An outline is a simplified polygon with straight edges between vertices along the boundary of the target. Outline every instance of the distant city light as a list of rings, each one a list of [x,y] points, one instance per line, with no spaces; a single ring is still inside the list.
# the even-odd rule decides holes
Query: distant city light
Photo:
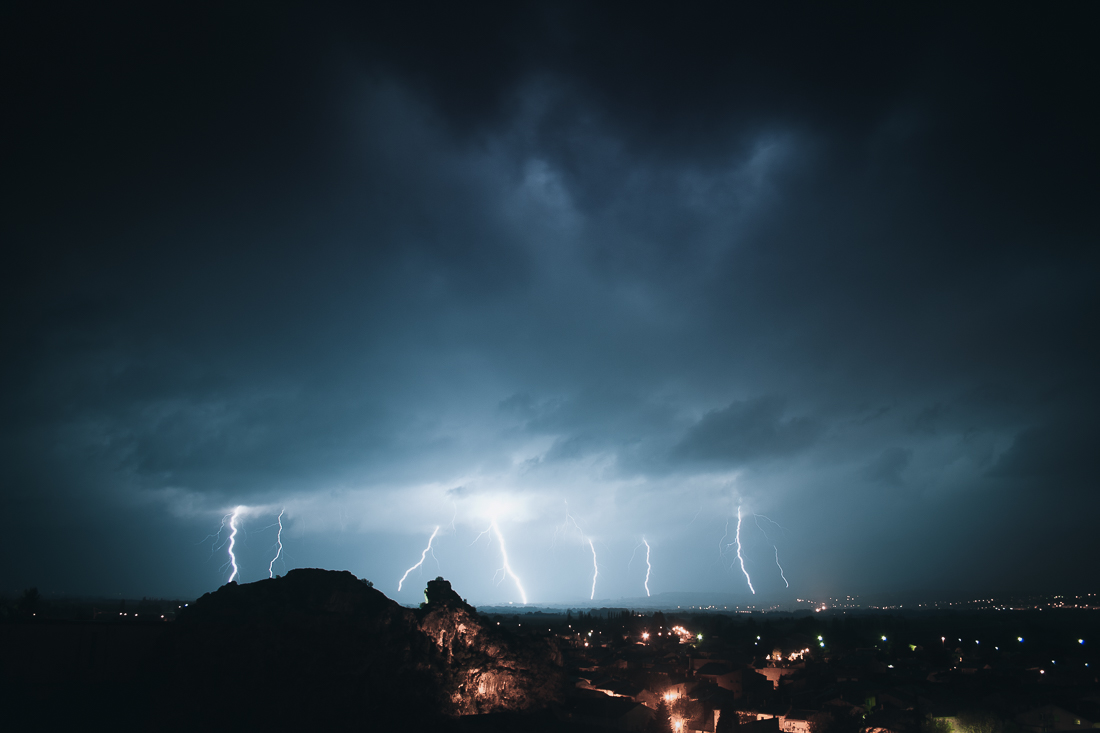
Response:
[[[880,637],[882,641],[887,641],[887,636],[884,635]]]
[[[1022,637],[1017,637],[1018,642],[1021,642],[1021,644],[1024,640],[1024,638]]]

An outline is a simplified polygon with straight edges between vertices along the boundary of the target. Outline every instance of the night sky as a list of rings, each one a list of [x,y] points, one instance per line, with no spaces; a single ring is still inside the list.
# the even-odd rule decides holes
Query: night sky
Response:
[[[6,3],[0,11],[3,115],[0,298],[0,591],[36,586],[45,593],[196,597],[229,579],[216,533],[228,512],[241,505],[236,551],[242,583],[268,577],[281,510],[283,555],[273,568],[346,568],[404,604],[420,601],[424,580],[443,574],[474,604],[520,602],[518,586],[503,574],[499,534],[531,603],[589,603],[596,551],[596,602],[645,596],[645,538],[651,549],[650,592],[710,592],[747,604],[873,592],[1095,591],[1100,580],[1100,340],[1100,107],[1096,4],[1067,3],[935,13],[896,3],[812,4],[377,3],[288,5]],[[396,591],[437,526],[433,555]],[[751,595],[733,544],[739,506],[743,562],[758,595]]]

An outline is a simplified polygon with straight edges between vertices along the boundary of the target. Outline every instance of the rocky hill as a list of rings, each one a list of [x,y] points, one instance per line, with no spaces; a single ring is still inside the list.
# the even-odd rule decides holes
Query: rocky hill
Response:
[[[163,640],[151,670],[151,727],[164,729],[207,728],[356,730],[386,725],[420,729],[452,717],[476,713],[531,710],[547,706],[559,697],[561,687],[560,654],[544,640],[519,638],[484,620],[440,578],[429,583],[420,609],[404,608],[349,572],[297,568],[283,577],[243,585],[229,584],[191,604]]]

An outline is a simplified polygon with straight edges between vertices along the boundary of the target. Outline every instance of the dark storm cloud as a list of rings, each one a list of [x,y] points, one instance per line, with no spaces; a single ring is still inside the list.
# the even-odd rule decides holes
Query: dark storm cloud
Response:
[[[722,409],[709,412],[689,430],[683,441],[675,448],[674,455],[689,459],[723,462],[736,465],[758,460],[792,455],[809,447],[821,432],[822,427],[809,417],[785,417],[783,401],[772,396],[754,400],[735,402]]]
[[[902,474],[912,460],[912,450],[896,446],[885,450],[867,467],[866,476],[872,481],[892,486],[900,486],[904,484]]]
[[[118,7],[5,8],[2,75],[12,103],[3,179],[3,238],[11,244],[0,300],[3,502],[37,531],[89,511],[112,537],[168,513],[197,534],[226,505],[291,506],[303,535],[334,537],[333,515],[358,557],[389,558],[392,536],[488,510],[475,502],[512,498],[535,547],[540,526],[557,526],[562,498],[611,553],[659,530],[668,562],[696,568],[695,537],[711,552],[736,501],[782,520],[801,588],[923,583],[966,535],[1003,547],[1027,528],[1029,501],[1042,494],[1052,515],[1075,502],[1069,532],[1096,508],[1094,466],[1097,355],[1096,107],[1084,90],[1098,67],[1085,8],[1069,6],[1027,12],[860,7],[833,8],[499,3],[476,5],[187,6],[176,12]],[[1040,548],[1025,579],[1005,560],[982,574],[991,583],[1055,582],[1088,573],[1078,566],[1053,579],[1041,569],[1058,548]],[[729,585],[714,562],[682,581],[695,588]],[[195,587],[213,581],[179,559],[176,571]],[[67,578],[64,561],[44,559],[34,572]],[[983,517],[960,534],[953,516]],[[971,567],[936,582],[968,583]],[[340,548],[312,561],[343,562]],[[57,558],[72,549],[57,531]],[[29,571],[0,583],[30,583]],[[873,552],[873,573],[857,568]]]
[[[1080,491],[1094,488],[1100,464],[1094,441],[1097,430],[1093,420],[1083,420],[1075,423],[1026,428],[1017,435],[1010,446],[991,469],[990,474],[995,477],[1040,481],[1044,492]]]

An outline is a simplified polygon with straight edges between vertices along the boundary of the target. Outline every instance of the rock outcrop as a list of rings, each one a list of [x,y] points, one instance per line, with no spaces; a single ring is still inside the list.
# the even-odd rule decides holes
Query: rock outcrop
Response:
[[[420,630],[432,640],[443,659],[444,691],[452,714],[463,715],[492,712],[525,710],[544,706],[556,697],[561,681],[561,675],[554,661],[560,662],[560,654],[545,640],[526,640],[507,635],[494,624],[487,624],[452,590],[449,581],[438,578],[427,583],[426,602],[418,613]]]

